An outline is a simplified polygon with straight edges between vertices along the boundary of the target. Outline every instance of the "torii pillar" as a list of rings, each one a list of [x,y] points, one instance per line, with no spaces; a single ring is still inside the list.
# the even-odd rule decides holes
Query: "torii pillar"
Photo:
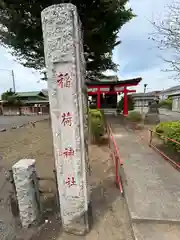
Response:
[[[136,90],[128,90],[126,86],[125,86],[123,91],[122,91],[124,94],[123,111],[123,115],[126,116],[128,116],[128,95],[126,94],[136,92]]]

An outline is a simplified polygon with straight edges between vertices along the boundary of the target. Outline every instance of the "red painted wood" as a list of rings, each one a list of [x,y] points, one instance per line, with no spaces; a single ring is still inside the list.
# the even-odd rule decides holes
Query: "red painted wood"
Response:
[[[112,92],[106,91],[102,91],[104,92],[100,91],[100,94],[105,93],[105,94],[114,95],[118,93],[121,93],[122,92],[123,94],[124,90],[120,91],[110,91]],[[96,92],[88,92],[88,95],[95,95],[98,93]],[[135,90],[128,90],[127,88],[128,93],[135,92],[137,91]]]
[[[123,109],[123,115],[126,116],[128,115],[128,99],[127,95],[128,91],[126,87],[124,89],[124,96]]]
[[[103,88],[107,88],[111,86],[112,85],[98,85],[100,86],[96,85],[91,85],[87,87],[90,88],[99,88],[97,87]],[[124,85],[116,84],[118,85],[114,85],[114,87],[125,87],[136,86],[139,84],[122,84]]]
[[[100,87],[98,87],[97,96],[97,108],[100,109],[101,107],[100,94],[101,94],[100,91]]]
[[[97,108],[100,109],[101,105],[101,101],[100,103],[101,98],[100,96],[102,93],[112,95],[114,95],[118,93],[124,93],[124,100],[123,113],[126,117],[128,114],[128,98],[127,94],[129,93],[136,92],[136,90],[128,90],[127,87],[133,86],[137,86],[138,84],[139,83],[135,84],[126,84],[122,85],[118,84],[119,85],[114,85],[114,89],[116,87],[124,87],[124,89],[117,91],[113,90],[115,91],[103,91],[99,89],[106,88],[110,88],[110,85],[101,85],[97,86],[93,85],[92,86],[88,86],[88,89],[97,89],[97,91],[93,92],[88,92],[88,95],[97,95]]]
[[[111,155],[114,161],[115,165],[115,172],[116,180],[115,178],[116,184],[119,188],[120,192],[123,194],[124,190],[123,192],[123,185],[119,171],[119,166],[120,168],[123,164],[123,162],[121,158],[120,159],[119,151],[117,147],[117,145],[115,139],[113,135],[112,129],[111,128],[109,124],[108,127],[108,131],[109,139],[111,143],[109,145],[110,149],[112,154]],[[118,160],[120,162],[120,166],[118,162]]]

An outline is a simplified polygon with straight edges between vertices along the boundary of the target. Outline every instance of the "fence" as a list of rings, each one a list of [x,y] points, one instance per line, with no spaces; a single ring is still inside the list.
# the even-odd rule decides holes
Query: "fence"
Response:
[[[164,140],[172,142],[178,145],[180,145],[180,143],[175,140],[165,136],[162,134],[156,132],[150,129],[148,129],[150,133],[149,146],[155,150],[157,152],[166,160],[170,162],[176,169],[180,170],[180,165],[176,163],[173,159],[168,156],[163,152],[159,149],[152,143],[153,139],[153,133],[161,137],[163,137]]]
[[[111,152],[111,156],[114,162],[115,166],[115,181],[116,185],[119,189],[122,195],[124,193],[123,186],[123,184],[121,176],[121,170],[123,163],[122,158],[121,160],[120,156],[115,139],[110,125],[108,123],[107,125],[107,129],[109,140],[109,147]]]
[[[25,116],[42,115],[48,115],[49,113],[49,107],[44,106],[38,107],[30,106],[14,107],[8,107],[4,106],[1,111],[1,114],[0,115],[9,116],[25,115]]]

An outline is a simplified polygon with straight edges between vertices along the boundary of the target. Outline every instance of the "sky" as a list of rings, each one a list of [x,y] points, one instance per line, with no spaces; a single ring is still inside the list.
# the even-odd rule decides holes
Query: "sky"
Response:
[[[160,0],[156,1],[152,0],[130,0],[128,5],[133,9],[133,11],[137,16],[129,22],[123,26],[119,33],[119,39],[123,42],[114,50],[113,57],[113,61],[120,65],[119,68],[118,75],[121,80],[126,79],[133,78],[138,76],[143,78],[140,85],[136,88],[138,92],[143,92],[144,84],[148,84],[147,91],[160,90],[165,89],[172,86],[180,84],[176,81],[172,79],[172,74],[162,71],[168,68],[160,56],[164,56],[164,53],[157,48],[157,44],[150,39],[155,30],[151,22],[158,22],[164,19],[167,14],[167,4],[171,4],[172,0]],[[167,58],[167,51],[166,56]]]
[[[143,80],[137,88],[137,92],[142,92],[144,84],[148,84],[147,91],[160,90],[179,84],[178,82],[169,77],[169,73],[163,72],[162,70],[168,68],[158,55],[164,54],[158,50],[156,44],[150,39],[148,39],[154,31],[154,29],[151,22],[163,19],[166,6],[173,0],[160,0],[156,1],[152,0],[130,0],[128,5],[133,9],[133,11],[137,16],[123,26],[119,32],[119,39],[123,42],[113,50],[113,59],[115,63],[119,64],[119,68],[117,74],[121,80],[138,77],[142,77]],[[13,86],[12,79],[11,70],[14,69],[16,91],[37,91],[48,87],[45,81],[40,81],[40,74],[34,70],[26,68],[19,64],[13,56],[8,51],[8,50],[0,46],[0,94]],[[106,73],[111,75],[111,70]]]

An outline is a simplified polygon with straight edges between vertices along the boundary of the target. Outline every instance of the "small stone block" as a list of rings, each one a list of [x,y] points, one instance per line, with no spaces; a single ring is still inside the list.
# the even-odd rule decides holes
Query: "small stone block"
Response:
[[[34,187],[32,183],[32,174],[35,170],[35,160],[33,159],[22,159],[15,164],[14,164],[12,168],[14,181],[16,188],[17,199],[19,207],[20,218],[22,225],[24,228],[28,228],[38,217],[38,211],[36,199],[35,191]]]

